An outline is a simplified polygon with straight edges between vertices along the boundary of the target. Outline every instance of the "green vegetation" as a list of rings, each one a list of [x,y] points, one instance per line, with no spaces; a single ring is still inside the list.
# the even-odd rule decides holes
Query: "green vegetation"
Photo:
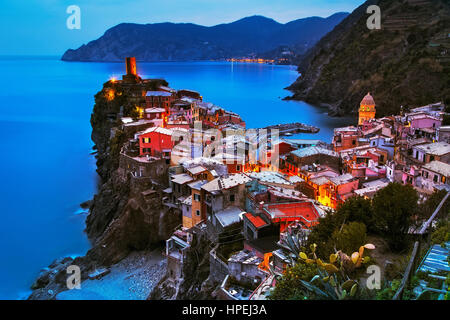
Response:
[[[431,243],[434,244],[438,244],[445,248],[446,244],[446,242],[450,241],[450,223],[448,220],[440,223],[437,228],[431,235]]]
[[[373,200],[373,216],[374,222],[377,232],[387,240],[391,249],[398,252],[406,248],[407,244],[407,232],[413,222],[412,217],[418,212],[418,194],[412,186],[408,185],[403,185],[396,183],[392,183],[376,193]]]
[[[417,213],[419,208],[417,204],[418,196],[413,187],[396,183],[392,183],[387,186],[376,193],[373,200],[368,200],[361,197],[355,197],[348,199],[345,203],[338,207],[335,213],[330,213],[325,217],[320,219],[318,225],[313,228],[308,240],[308,244],[317,243],[320,247],[318,254],[322,257],[326,256],[334,252],[334,248],[338,247],[350,252],[364,243],[366,231],[372,234],[380,235],[387,240],[389,245],[392,250],[398,252],[404,250],[408,246],[407,236],[407,232],[413,223],[412,217]],[[436,200],[434,197],[426,206],[431,208]]]
[[[126,136],[124,132],[120,130],[116,130],[114,137],[110,140],[110,157],[112,165],[113,168],[117,168],[119,165],[119,155],[122,147],[126,140]]]
[[[336,212],[330,212],[311,230],[306,241],[298,234],[289,234],[283,244],[290,252],[291,264],[284,275],[279,278],[277,285],[271,296],[272,299],[333,299],[348,298],[349,291],[339,286],[352,278],[358,278],[363,276],[360,266],[373,263],[371,257],[363,249],[372,249],[373,245],[365,245],[368,234],[386,239],[388,247],[394,252],[404,252],[411,248],[407,232],[414,222],[413,216],[425,220],[436,207],[441,200],[443,195],[437,192],[422,204],[418,206],[418,194],[412,186],[393,183],[378,191],[372,200],[356,197],[351,198],[337,208]],[[358,289],[353,298],[366,299],[392,299],[400,284],[402,274],[409,259],[406,255],[400,266],[394,265],[385,274],[387,280],[382,289],[376,293]],[[449,224],[440,223],[433,236],[434,241],[439,243],[448,239]],[[339,294],[332,295],[327,293],[329,275],[334,275],[335,288]],[[413,297],[412,288],[417,285],[419,279],[415,279],[409,288],[405,289],[404,299],[409,299]],[[354,252],[350,258],[344,252]],[[321,261],[330,260],[328,264]],[[293,257],[301,257],[299,261]],[[315,277],[310,276],[316,271]],[[334,265],[338,271],[333,267],[329,265]]]
[[[404,250],[408,246],[407,236],[407,232],[413,223],[412,217],[418,212],[418,195],[412,186],[395,183],[391,183],[386,188],[382,189],[375,194],[373,201],[358,197],[351,198],[337,208],[336,212],[320,219],[318,225],[314,227],[308,239],[308,244],[317,243],[320,247],[318,254],[322,257],[326,256],[334,252],[334,248],[338,247],[348,251],[352,251],[365,242],[366,230],[370,233],[383,236],[387,241],[392,250],[398,252]],[[432,201],[427,205],[431,205]]]
[[[342,230],[334,230],[332,237],[333,241],[336,245],[337,248],[339,248],[345,252],[352,252],[357,251],[361,244],[366,243],[366,227],[364,223],[356,222],[349,222],[351,223],[343,225]]]
[[[346,251],[351,252],[364,243],[365,239],[365,231],[364,236],[358,228],[362,228],[367,229],[367,226],[372,226],[372,219],[373,213],[371,201],[367,200],[362,197],[353,197],[338,207],[335,213],[330,212],[323,218],[319,218],[319,224],[313,228],[308,238],[308,245],[315,243],[319,245],[317,254],[321,257],[326,257],[333,253],[335,247],[339,247],[336,241],[341,241],[340,245],[344,245]],[[363,239],[353,238],[348,243],[343,243],[348,238],[344,233],[351,233],[356,232],[363,236]],[[358,221],[358,225],[347,226],[344,230],[344,224]]]
[[[302,285],[302,281],[308,281],[312,279],[317,273],[318,269],[317,265],[313,264],[308,264],[301,259],[293,266],[287,268],[286,272],[282,278],[278,281],[276,286],[274,290],[269,297],[269,299],[274,300],[298,300],[313,299],[317,297],[314,295],[311,296],[308,292]]]
[[[417,7],[408,5],[405,1],[380,0],[378,5],[383,8],[382,30],[368,30],[366,26],[367,17],[364,6],[350,15],[347,19],[321,40],[305,57],[299,68],[303,75],[290,87],[295,92],[294,97],[317,103],[326,103],[338,106],[337,114],[343,114],[356,111],[363,96],[368,92],[372,93],[377,104],[377,116],[384,116],[398,113],[402,105],[407,109],[450,99],[449,41],[447,36],[450,31],[450,2],[443,0],[430,1],[425,5]]]
[[[418,214],[420,218],[425,219],[429,219],[446,194],[446,190],[443,190],[439,191],[435,191],[425,202],[420,205]],[[442,218],[442,214],[446,212],[446,213],[450,212],[450,201],[447,201],[443,206],[439,212],[437,217],[441,216]]]
[[[349,275],[356,269],[361,267],[367,260],[364,256],[364,250],[376,248],[371,244],[367,244],[359,248],[358,252],[354,252],[350,257],[341,251],[330,255],[327,262],[323,262],[316,254],[317,245],[314,244],[309,247],[311,252],[308,256],[305,252],[300,252],[298,256],[300,258],[289,267],[284,275],[278,274],[272,270],[273,273],[278,276],[277,284],[269,299],[302,300],[306,299],[331,300],[358,299],[362,292],[358,287],[358,281],[351,279]],[[296,252],[296,248],[290,248],[291,253]]]
[[[382,289],[377,292],[376,296],[376,300],[392,300],[394,296],[400,287],[402,279],[395,279],[389,283],[385,284],[385,285]],[[415,295],[411,289],[406,289],[403,294],[403,300],[410,300],[416,297],[415,296]],[[419,283],[419,278],[416,276],[412,278],[411,282],[411,286],[412,288],[416,287]]]

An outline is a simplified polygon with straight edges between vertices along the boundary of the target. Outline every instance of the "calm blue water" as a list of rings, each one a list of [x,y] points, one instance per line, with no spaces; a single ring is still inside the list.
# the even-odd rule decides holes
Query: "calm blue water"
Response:
[[[41,269],[49,264],[56,258],[69,255],[83,255],[89,248],[89,243],[83,231],[85,215],[77,213],[80,203],[91,198],[96,189],[95,158],[90,154],[93,144],[90,138],[91,129],[89,120],[94,101],[93,96],[111,76],[120,77],[125,66],[118,63],[70,63],[59,61],[55,58],[2,58],[0,60],[0,131],[2,143],[2,152],[0,160],[2,171],[0,190],[2,201],[0,232],[0,299],[18,299],[27,295],[31,284]],[[278,123],[299,121],[322,127],[320,134],[302,136],[330,141],[333,127],[348,124],[349,119],[333,119],[326,116],[325,111],[299,102],[287,102],[279,99],[289,94],[283,89],[296,79],[297,74],[294,67],[204,62],[188,62],[184,63],[138,63],[138,70],[143,77],[164,77],[174,89],[188,88],[201,92],[205,101],[209,101],[240,114],[250,127],[261,127]]]

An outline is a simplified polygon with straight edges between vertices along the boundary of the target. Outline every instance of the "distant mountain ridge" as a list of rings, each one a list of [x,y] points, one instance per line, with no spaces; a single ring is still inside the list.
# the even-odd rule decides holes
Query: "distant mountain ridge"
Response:
[[[123,23],[107,30],[104,35],[75,50],[71,49],[67,50],[62,57],[62,60],[71,61],[121,61],[127,56],[134,56],[141,61],[170,61],[223,59],[241,57],[270,52],[284,46],[299,53],[304,53],[346,17],[348,13],[340,12],[327,18],[313,17],[296,20],[283,24],[272,19],[261,16],[250,16],[231,23],[207,27],[190,23],[167,23],[144,24]]]
[[[445,102],[450,104],[450,0],[368,0],[348,16],[303,56],[299,65],[300,77],[289,88],[294,94],[291,98],[329,107],[332,114],[341,115],[357,112],[361,99],[370,91],[377,104],[377,116],[397,114],[402,106],[406,109],[437,102]],[[368,30],[366,23],[369,16],[366,11],[370,5],[378,5],[381,10],[381,30]]]

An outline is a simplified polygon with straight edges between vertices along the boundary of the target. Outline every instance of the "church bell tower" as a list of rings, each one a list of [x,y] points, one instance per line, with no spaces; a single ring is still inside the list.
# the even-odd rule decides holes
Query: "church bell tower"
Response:
[[[363,99],[360,104],[358,125],[362,125],[366,120],[374,119],[376,114],[376,110],[375,106],[376,106],[374,99],[369,92]]]

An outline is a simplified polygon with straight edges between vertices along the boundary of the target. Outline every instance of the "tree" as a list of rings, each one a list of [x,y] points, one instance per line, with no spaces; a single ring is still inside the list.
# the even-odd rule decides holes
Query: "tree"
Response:
[[[334,246],[332,241],[330,241],[332,235],[334,231],[342,225],[343,221],[341,216],[336,213],[328,212],[326,216],[320,219],[318,224],[312,228],[311,232],[308,237],[307,241],[307,245],[318,244],[317,255],[320,257],[325,257],[329,256],[329,254],[334,252]]]
[[[342,230],[335,230],[332,236],[332,239],[336,247],[345,252],[353,252],[359,250],[360,246],[366,243],[366,227],[364,223],[358,222],[351,222],[342,226]]]
[[[359,222],[364,224],[370,232],[373,228],[373,212],[371,204],[371,201],[358,196],[359,197],[352,197],[338,207],[335,213],[330,212],[323,218],[319,218],[319,224],[313,228],[308,238],[308,245],[315,243],[318,245],[318,250],[317,254],[321,257],[326,257],[333,253],[336,244],[334,239],[332,237],[333,233],[338,232],[344,224],[352,222]]]
[[[438,244],[444,247],[446,246],[446,242],[450,241],[450,222],[448,221],[442,221],[431,235],[431,240],[432,244]]]
[[[420,205],[419,216],[421,218],[425,220],[430,218],[442,200],[446,195],[448,191],[442,190],[438,191],[435,191],[425,202]],[[438,217],[443,217],[443,213],[450,212],[450,201],[446,201],[438,214]]]
[[[391,183],[386,187],[378,191],[375,195],[373,201],[373,213],[374,225],[379,233],[385,237],[388,242],[390,248],[394,251],[400,251],[404,249],[407,243],[407,233],[412,223],[412,217],[418,212],[418,194],[412,186],[408,185],[402,185],[398,183]]]
[[[364,223],[366,227],[370,230],[373,223],[373,212],[372,208],[371,201],[360,196],[356,196],[349,199],[342,204],[337,208],[336,214],[342,217],[343,222],[359,222]]]

